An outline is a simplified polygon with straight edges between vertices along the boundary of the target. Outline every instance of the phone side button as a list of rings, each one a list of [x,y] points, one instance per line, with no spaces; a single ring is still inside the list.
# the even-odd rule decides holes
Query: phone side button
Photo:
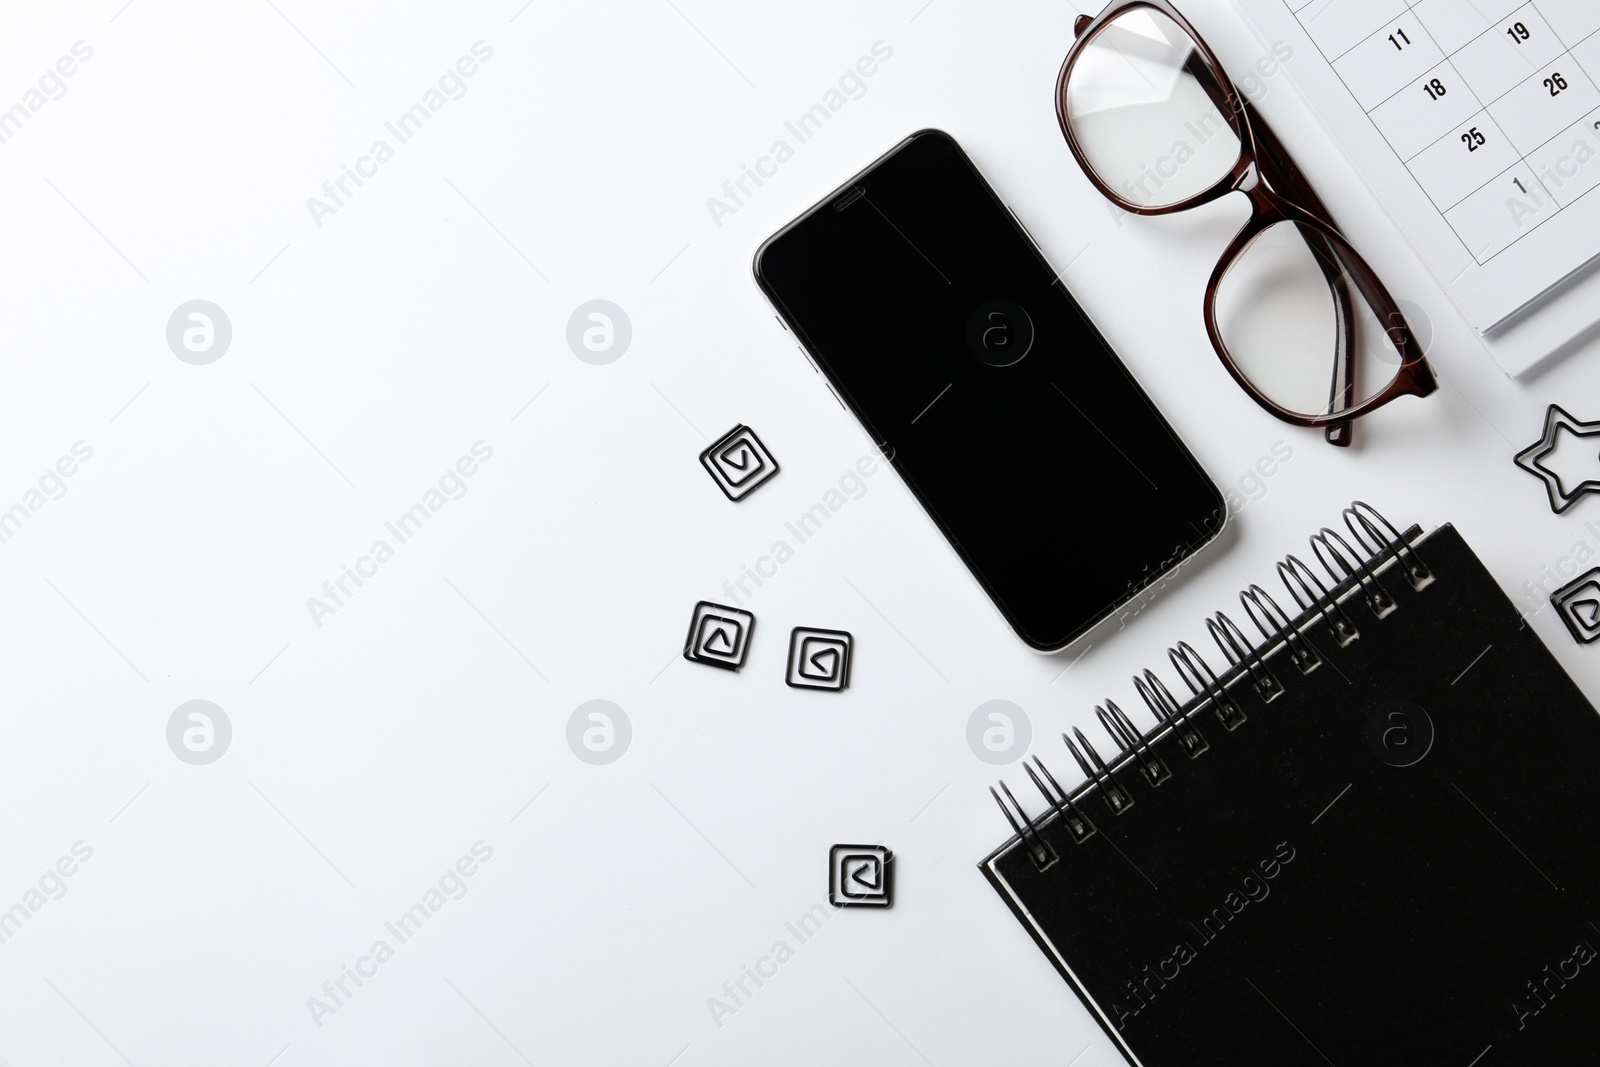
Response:
[[[820,368],[816,365],[814,360],[809,351],[796,340],[795,346],[802,354],[809,365],[811,365],[814,372],[820,374]]]
[[[831,383],[825,383],[830,393],[842,409],[848,412],[848,408],[844,404],[832,387]]]
[[[788,332],[788,328],[781,317],[775,315],[774,317],[778,322],[781,328],[786,332]]]

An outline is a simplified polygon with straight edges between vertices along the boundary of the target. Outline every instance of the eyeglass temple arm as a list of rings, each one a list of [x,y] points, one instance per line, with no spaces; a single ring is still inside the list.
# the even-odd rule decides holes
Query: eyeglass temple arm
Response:
[[[1329,225],[1335,225],[1330,212],[1306,180],[1271,127],[1247,99],[1230,100],[1227,90],[1219,83],[1198,51],[1193,51],[1185,67],[1224,113],[1236,107],[1244,116],[1256,140],[1258,170],[1268,186]],[[1330,409],[1352,406],[1355,394],[1354,363],[1355,330],[1353,304],[1343,270],[1338,265],[1339,253],[1337,247],[1310,232],[1302,231],[1329,283],[1338,313],[1339,334],[1330,390]],[[1334,446],[1347,447],[1353,443],[1353,420],[1342,420],[1325,426],[1325,439]]]
[[[1331,226],[1335,225],[1329,210],[1316,194],[1292,160],[1284,145],[1257,109],[1242,95],[1232,99],[1197,48],[1191,51],[1184,68],[1201,86],[1218,110],[1225,115],[1231,112],[1242,113],[1255,137],[1258,154],[1257,163],[1264,179],[1281,195],[1295,203]],[[1079,16],[1076,30],[1080,35],[1091,20],[1088,16]]]
[[[1339,405],[1347,408],[1353,405],[1356,391],[1354,356],[1356,337],[1353,302],[1344,271],[1339,265],[1339,249],[1311,231],[1301,233],[1310,243],[1318,264],[1328,281],[1335,301],[1339,325],[1338,347],[1330,390],[1330,408]],[[1334,223],[1331,213],[1290,157],[1285,147],[1272,128],[1248,100],[1241,100],[1241,109],[1246,113],[1257,141],[1259,166],[1267,183],[1282,195],[1330,225]],[[1327,425],[1324,438],[1332,445],[1346,447],[1353,443],[1353,424],[1349,419]]]
[[[1269,185],[1327,223],[1333,225],[1330,212],[1290,160],[1286,149],[1259,113],[1242,97],[1235,106],[1197,51],[1191,53],[1187,67],[1221,111],[1236,106],[1246,113],[1260,150],[1258,165]],[[1353,402],[1355,385],[1353,372],[1354,318],[1350,295],[1341,269],[1334,264],[1339,251],[1318,236],[1313,248],[1318,262],[1330,284],[1338,311],[1340,330],[1330,406],[1342,400],[1347,407]],[[1325,435],[1330,444],[1347,447],[1353,440],[1352,420],[1342,420],[1326,426]],[[1074,21],[1074,36],[1080,38],[1093,22],[1093,17],[1081,13]]]
[[[1335,262],[1338,252],[1321,234],[1303,230],[1302,235],[1308,242],[1328,283],[1334,300],[1338,326],[1336,353],[1330,387],[1329,410],[1347,410],[1354,406],[1356,391],[1354,349],[1356,342],[1355,312],[1349,286],[1343,271]],[[1347,447],[1353,443],[1353,421],[1347,419],[1325,426],[1325,438],[1332,446]]]

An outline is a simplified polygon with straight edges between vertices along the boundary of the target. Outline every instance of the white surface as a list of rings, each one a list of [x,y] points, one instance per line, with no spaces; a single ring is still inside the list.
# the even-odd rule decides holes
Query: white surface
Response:
[[[975,869],[1005,833],[984,786],[1023,775],[974,758],[965,725],[980,702],[1008,698],[1031,716],[1035,751],[1065,774],[1059,735],[1109,695],[1137,707],[1128,677],[1181,637],[1205,648],[1201,621],[1359,495],[1401,520],[1455,521],[1509,590],[1600,549],[1600,502],[1552,517],[1539,484],[1511,464],[1553,400],[1594,419],[1600,370],[1590,346],[1522,385],[1504,380],[1292,94],[1268,78],[1265,107],[1353,237],[1399,295],[1427,310],[1442,389],[1364,420],[1348,453],[1270,419],[1231,384],[1204,340],[1201,288],[1243,205],[1154,222],[1116,216],[1087,185],[1057,134],[1050,95],[1075,10],[1055,4],[726,4],[366,6],[114,2],[12,9],[0,52],[7,101],[81,38],[95,54],[0,152],[7,350],[0,401],[0,499],[9,507],[81,439],[94,453],[0,550],[0,589],[8,608],[0,753],[0,908],[11,905],[80,840],[94,853],[0,950],[0,1060],[11,1065],[546,1063],[1118,1063],[1091,1021]],[[928,124],[952,131],[1017,211],[1218,483],[1242,496],[1235,537],[1077,663],[1033,655],[1013,637],[893,474],[880,470],[745,603],[761,620],[741,674],[685,664],[677,653],[692,608],[761,557],[870,447],[767,312],[748,275],[758,241],[905,134]],[[304,205],[480,39],[494,57],[319,230]],[[481,439],[494,456],[319,629],[305,605]],[[882,839],[899,857],[895,908],[837,913],[803,946],[784,927],[825,897],[829,845]],[[705,205],[881,39],[894,55],[719,228]],[[707,440],[744,421],[759,433],[783,471],[739,505],[725,500],[695,459]],[[792,691],[781,684],[788,628],[846,628],[857,639],[847,693]],[[217,302],[232,318],[232,347],[209,367],[176,360],[163,334],[173,308],[195,297]],[[632,318],[632,347],[607,367],[580,362],[564,342],[568,315],[592,297],[616,301]],[[190,767],[167,749],[167,718],[191,698],[225,708],[234,739],[219,762]],[[583,764],[565,744],[568,716],[592,698],[626,708],[633,744],[610,766]],[[479,840],[494,854],[406,945],[385,930]],[[319,1029],[306,1001],[383,937],[396,953]],[[719,1029],[706,1003],[782,938],[795,954]],[[1223,0],[1189,5],[1230,66],[1251,63],[1257,46]],[[1590,692],[1600,693],[1600,664],[1545,610],[1532,623]],[[1250,472],[1280,441],[1292,455],[1264,479]],[[1084,499],[1083,522],[1117,521]]]
[[[1508,374],[1521,375],[1548,358],[1580,346],[1595,325],[1595,297],[1600,285],[1591,263],[1600,251],[1592,235],[1600,215],[1600,198],[1587,196],[1599,180],[1600,93],[1586,72],[1600,48],[1600,10],[1579,0],[1496,0],[1487,7],[1475,0],[1435,0],[1408,9],[1404,3],[1347,3],[1340,0],[1234,0],[1252,22],[1258,40],[1296,53],[1287,73],[1468,322],[1481,332],[1485,348]],[[1275,55],[1259,70],[1273,73]]]

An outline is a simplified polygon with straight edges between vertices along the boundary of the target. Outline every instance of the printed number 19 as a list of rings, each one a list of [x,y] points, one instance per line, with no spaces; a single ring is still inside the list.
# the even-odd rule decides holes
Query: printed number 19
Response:
[[[1518,46],[1531,38],[1531,33],[1529,29],[1524,23],[1519,21],[1508,27],[1505,31]]]

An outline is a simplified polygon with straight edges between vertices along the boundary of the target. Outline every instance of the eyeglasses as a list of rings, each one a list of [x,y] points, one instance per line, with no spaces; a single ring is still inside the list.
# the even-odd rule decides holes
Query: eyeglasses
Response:
[[[1203,312],[1209,337],[1225,368],[1245,391],[1273,416],[1295,425],[1324,428],[1329,443],[1347,447],[1352,441],[1351,421],[1403,395],[1426,396],[1438,387],[1433,373],[1394,298],[1343,235],[1277,137],[1223,71],[1216,57],[1186,19],[1167,0],[1116,0],[1096,17],[1080,15],[1057,85],[1057,114],[1063,134],[1076,160],[1099,191],[1127,212],[1153,216],[1184,211],[1241,191],[1249,197],[1253,213],[1223,253],[1207,285]]]

